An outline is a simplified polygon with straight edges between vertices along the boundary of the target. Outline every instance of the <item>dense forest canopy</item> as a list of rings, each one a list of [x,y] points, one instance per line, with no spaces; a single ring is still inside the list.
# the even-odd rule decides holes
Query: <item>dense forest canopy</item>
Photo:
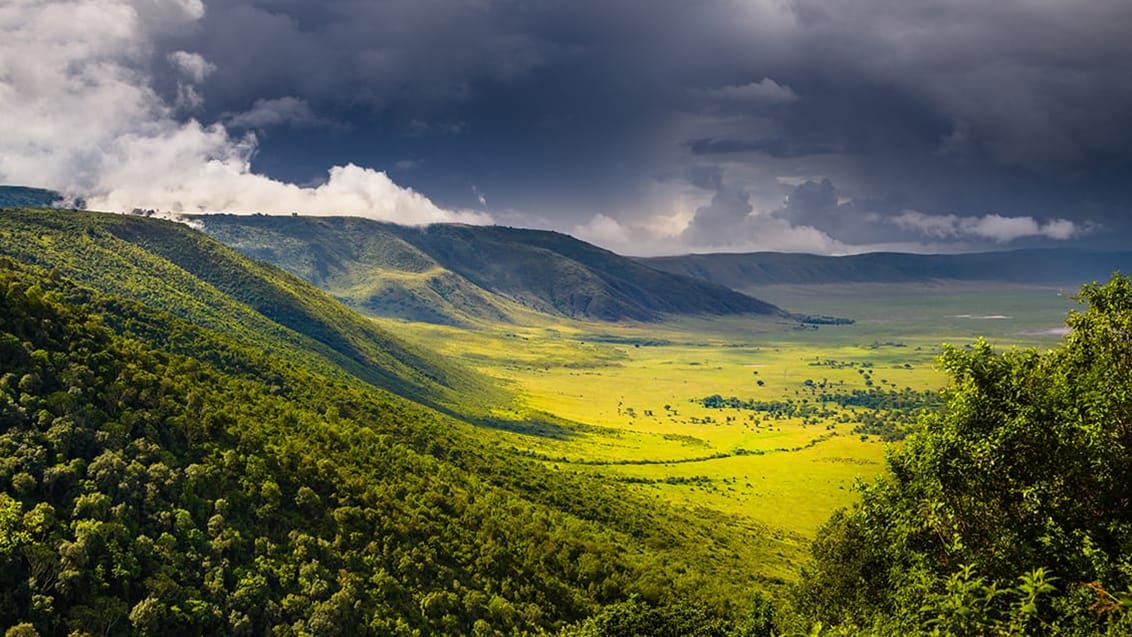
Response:
[[[722,619],[741,613],[750,582],[735,570],[727,538],[713,537],[710,522],[635,496],[601,480],[555,472],[483,442],[475,426],[382,389],[388,377],[357,372],[357,362],[294,330],[282,347],[263,347],[285,328],[238,297],[247,289],[225,293],[138,243],[125,244],[94,215],[42,211],[78,235],[26,225],[30,212],[0,228],[0,248],[52,266],[52,270],[0,257],[0,624],[50,635],[78,630],[93,634],[503,634],[551,631],[593,615],[603,605],[635,598],[650,608],[687,607]],[[339,325],[371,365],[380,364],[382,336]],[[154,268],[211,300],[206,309],[147,278]],[[426,389],[434,386],[403,366],[392,371]],[[120,277],[84,271],[96,257]],[[136,219],[128,223],[151,224],[168,237],[163,221]],[[211,241],[188,231],[189,241]],[[433,364],[426,354],[417,370]]]

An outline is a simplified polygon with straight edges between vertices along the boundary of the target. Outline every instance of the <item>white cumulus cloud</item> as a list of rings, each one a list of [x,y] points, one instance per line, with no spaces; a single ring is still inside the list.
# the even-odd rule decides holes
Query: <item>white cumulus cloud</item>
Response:
[[[215,65],[207,61],[204,57],[197,53],[182,51],[176,51],[168,55],[169,61],[183,74],[189,79],[196,83],[203,82],[206,77],[216,69]]]
[[[934,215],[912,210],[906,210],[891,218],[891,222],[902,229],[915,231],[932,238],[976,238],[989,239],[998,243],[1004,243],[1026,237],[1044,237],[1057,240],[1066,240],[1084,233],[1087,230],[1067,219],[1052,219],[1043,223],[1029,216],[1008,217],[996,214],[992,214],[976,217],[963,217],[955,215]]]
[[[216,66],[192,51],[159,52],[159,38],[191,28],[205,13],[201,0],[8,0],[0,5],[0,182],[45,187],[85,198],[91,208],[115,211],[143,208],[174,212],[251,212],[355,215],[411,224],[451,221],[485,223],[491,220],[486,213],[445,210],[420,194],[395,184],[385,173],[353,165],[331,167],[326,183],[316,187],[302,187],[253,173],[250,165],[257,143],[254,135],[233,135],[223,123],[202,123],[179,115],[199,107],[204,98],[196,87]],[[281,100],[259,104],[246,114],[242,125],[268,125],[304,117],[304,103]],[[156,93],[148,69],[163,56],[181,75],[175,103],[169,104]]]
[[[585,241],[609,248],[622,253],[632,252],[633,240],[632,232],[615,219],[609,216],[600,213],[595,215],[586,223],[577,225],[571,230],[573,235]]]

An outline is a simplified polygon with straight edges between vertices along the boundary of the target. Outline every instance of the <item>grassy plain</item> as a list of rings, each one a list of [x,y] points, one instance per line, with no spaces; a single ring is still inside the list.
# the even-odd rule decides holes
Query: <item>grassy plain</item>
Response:
[[[523,325],[482,324],[473,329],[382,320],[390,330],[466,362],[510,386],[518,397],[513,405],[500,405],[495,416],[508,426],[493,432],[499,443],[558,470],[598,474],[632,489],[717,519],[722,527],[749,536],[759,576],[772,581],[790,580],[818,526],[836,509],[852,502],[854,481],[874,477],[882,468],[886,442],[857,430],[868,408],[823,404],[823,410],[803,416],[736,408],[707,408],[697,400],[714,394],[759,402],[815,406],[823,394],[875,390],[894,393],[941,389],[946,380],[934,364],[944,342],[962,346],[982,336],[999,347],[1054,345],[1072,300],[1055,288],[970,284],[895,286],[855,284],[764,288],[755,292],[762,298],[799,313],[850,317],[855,324],[801,328],[795,321],[761,318],[682,318],[659,324],[560,322],[526,319]],[[523,424],[548,420],[561,424],[551,429]]]

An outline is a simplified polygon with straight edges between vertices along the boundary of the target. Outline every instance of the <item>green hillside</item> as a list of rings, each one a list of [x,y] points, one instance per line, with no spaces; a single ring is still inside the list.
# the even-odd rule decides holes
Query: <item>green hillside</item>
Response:
[[[289,312],[309,311],[315,336],[340,325],[350,313],[323,296],[300,303],[279,290],[313,294],[303,283],[237,256],[188,228],[146,219],[60,211],[0,211],[0,432],[0,626],[29,622],[43,635],[82,631],[93,634],[520,634],[560,628],[637,594],[633,608],[725,626],[742,611],[753,580],[739,557],[740,543],[706,519],[630,493],[601,477],[561,473],[497,447],[486,431],[375,387],[391,374],[321,341],[269,319],[267,313],[300,326]],[[445,391],[442,383],[419,379],[461,373],[455,367],[431,368],[427,358],[388,340],[393,350],[355,343],[358,355],[411,358],[394,369],[413,392]],[[249,267],[245,276],[225,270],[234,262]],[[348,330],[343,344],[362,337]]]
[[[460,402],[459,394],[489,391],[485,380],[419,349],[413,348],[337,303],[325,293],[292,275],[245,257],[183,224],[139,217],[58,210],[8,209],[0,213],[0,254],[45,268],[106,293],[131,299],[270,352],[281,354],[323,371],[343,370],[376,386],[434,405]]]
[[[716,285],[706,285],[692,278],[670,275],[641,265],[629,259],[563,234],[547,231],[456,225],[434,225],[423,228],[397,227],[399,235],[415,245],[423,247],[443,265],[487,289],[511,296],[544,311],[553,311],[569,317],[584,317],[608,320],[632,319],[645,321],[658,319],[662,314],[781,314],[780,310],[772,305]]]
[[[506,320],[516,306],[558,316],[584,319],[653,321],[670,314],[782,314],[775,306],[719,286],[659,271],[559,233],[509,228],[439,224],[421,228],[405,227],[359,219],[213,215],[200,218],[207,233],[250,256],[270,261],[324,288],[359,309],[374,314],[443,323],[459,323],[471,319]]]
[[[54,191],[43,189],[18,186],[0,186],[0,208],[25,206],[32,207],[49,207],[63,198],[61,194]]]
[[[764,285],[801,285],[855,283],[910,283],[937,280],[1005,282],[1031,284],[1079,285],[1083,281],[1106,280],[1114,270],[1132,271],[1132,253],[1090,252],[1079,250],[1020,250],[1014,251],[942,255],[890,253],[873,253],[836,257],[806,254],[764,252],[740,254],[699,254],[639,259],[641,263],[660,270],[697,278],[739,290],[753,291]]]
[[[389,226],[357,218],[253,217],[214,215],[201,218],[207,233],[248,256],[274,264],[331,293],[344,302],[365,313],[442,324],[463,324],[480,319],[498,322],[509,322],[509,311],[517,309],[505,299],[474,285],[461,276],[443,267],[427,254],[388,231]]]

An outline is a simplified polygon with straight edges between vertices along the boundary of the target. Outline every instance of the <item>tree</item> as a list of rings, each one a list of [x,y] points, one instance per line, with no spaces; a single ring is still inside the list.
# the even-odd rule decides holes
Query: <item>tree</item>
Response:
[[[921,430],[908,438],[904,450],[889,453],[887,474],[863,489],[860,504],[835,516],[823,529],[795,595],[798,608],[812,622],[861,626],[900,623],[918,627],[924,601],[955,587],[957,581],[977,581],[995,591],[1010,588],[1022,575],[1042,568],[1057,579],[1053,601],[1032,618],[1037,624],[1097,632],[1105,627],[1088,609],[1090,596],[1079,583],[1100,581],[1107,590],[1124,590],[1132,579],[1132,431],[1132,281],[1117,274],[1107,283],[1084,285],[1079,300],[1088,306],[1069,315],[1070,334],[1059,348],[1043,353],[1032,350],[996,353],[981,339],[969,350],[947,347],[940,363],[952,380],[945,407],[921,420]],[[1006,598],[989,603],[1003,611]]]
[[[654,635],[660,637],[722,637],[735,632],[728,623],[713,617],[702,608],[693,604],[681,603],[657,606],[651,605],[634,596],[629,600],[608,605],[602,608],[598,613],[577,625],[569,627],[562,631],[559,637],[633,637],[641,635]]]

